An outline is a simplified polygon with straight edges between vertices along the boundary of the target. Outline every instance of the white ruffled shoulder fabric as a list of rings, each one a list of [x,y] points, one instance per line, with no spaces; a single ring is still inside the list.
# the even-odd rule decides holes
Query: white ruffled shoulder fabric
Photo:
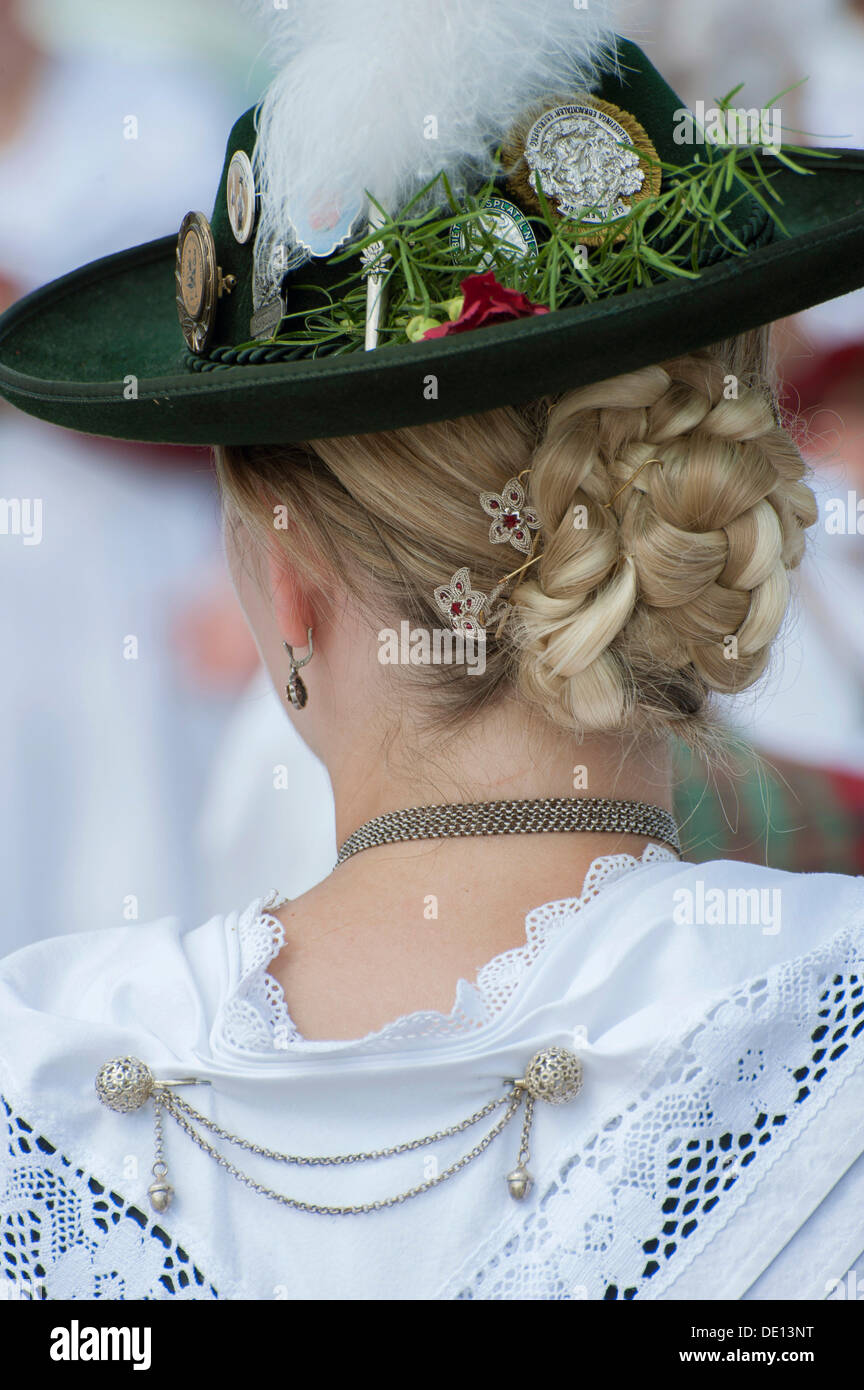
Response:
[[[274,895],[186,932],[173,920],[53,939],[24,949],[0,963],[0,1274],[21,1298],[198,1299],[820,1299],[842,1296],[847,1271],[864,1268],[864,878],[792,874],[736,863],[682,864],[662,848],[650,847],[640,861],[620,854],[595,861],[580,897],[545,904],[527,915],[525,945],[492,960],[473,983],[461,981],[451,1013],[414,1012],[357,1041],[305,1041],[266,966],[282,945]],[[137,1056],[160,1078],[194,1076],[211,1083],[179,1093],[223,1129],[271,1150],[302,1155],[356,1154],[398,1145],[454,1126],[508,1089],[535,1052],[555,1043],[579,1054],[585,1072],[582,1093],[564,1106],[537,1103],[530,1150],[535,1187],[522,1203],[510,1197],[504,1177],[517,1161],[520,1116],[456,1176],[402,1204],[360,1215],[326,1216],[288,1209],[242,1185],[165,1117],[166,1160],[176,1196],[165,1214],[151,1212],[147,1197],[153,1153],[153,1105],[124,1116],[102,1107],[93,1088],[98,1069],[110,1057]],[[372,1203],[427,1181],[476,1145],[491,1120],[435,1144],[379,1161],[322,1167],[280,1165],[215,1139],[214,1144],[255,1181],[306,1202],[336,1206]]]

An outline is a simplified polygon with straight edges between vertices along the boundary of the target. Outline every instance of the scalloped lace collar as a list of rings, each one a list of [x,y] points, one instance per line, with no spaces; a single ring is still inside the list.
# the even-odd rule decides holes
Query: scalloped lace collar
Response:
[[[252,1053],[293,1050],[314,1051],[388,1048],[392,1045],[421,1039],[454,1037],[486,1026],[506,1006],[531,965],[584,905],[594,899],[605,887],[646,864],[680,861],[666,846],[648,845],[639,859],[626,853],[595,858],[586,875],[581,896],[546,903],[530,911],[525,918],[525,943],[496,956],[481,968],[473,984],[460,979],[450,1014],[432,1010],[404,1014],[377,1031],[353,1040],[306,1040],[297,1029],[289,1013],[281,986],[267,968],[284,945],[284,927],[271,913],[288,899],[276,891],[254,901],[238,920],[239,972],[237,984],[224,1002],[217,1024],[225,1041],[236,1050]]]

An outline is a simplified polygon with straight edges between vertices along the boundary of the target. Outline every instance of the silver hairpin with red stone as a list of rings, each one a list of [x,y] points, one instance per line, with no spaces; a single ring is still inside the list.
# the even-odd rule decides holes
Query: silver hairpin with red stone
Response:
[[[433,593],[435,603],[455,631],[470,637],[485,635],[485,624],[490,601],[486,593],[472,588],[468,567],[463,566],[454,573],[449,583],[436,588]]]
[[[497,544],[509,542],[512,546],[526,555],[532,550],[533,538],[530,533],[539,529],[542,523],[535,509],[526,503],[526,495],[520,479],[530,470],[526,469],[516,477],[509,479],[500,492],[482,492],[479,499],[482,508],[492,519],[489,534],[490,542]]]
[[[536,509],[526,504],[526,493],[521,481],[531,470],[526,468],[517,476],[508,480],[500,492],[485,492],[480,495],[481,506],[492,519],[489,538],[495,544],[510,542],[515,548],[531,557],[526,563],[500,580],[490,594],[472,589],[468,567],[463,566],[453,574],[449,584],[440,586],[433,592],[435,603],[455,631],[468,636],[485,637],[489,618],[500,617],[496,635],[500,635],[503,624],[512,607],[510,598],[496,606],[509,582],[542,557],[533,553],[536,537],[530,533],[539,530],[542,524]]]

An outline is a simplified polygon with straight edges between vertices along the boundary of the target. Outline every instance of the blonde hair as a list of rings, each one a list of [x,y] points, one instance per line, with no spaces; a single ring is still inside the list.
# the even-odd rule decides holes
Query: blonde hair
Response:
[[[474,587],[487,592],[525,559],[509,546],[493,545],[478,497],[527,468],[529,498],[542,520],[536,548],[543,556],[514,582],[511,617],[497,640],[490,632],[485,676],[468,678],[462,666],[407,668],[422,682],[439,716],[460,719],[508,687],[572,732],[676,733],[698,748],[711,739],[710,693],[742,691],[762,674],[789,601],[788,572],[803,556],[804,530],[818,515],[799,452],[780,422],[767,372],[767,332],[761,329],[722,344],[521,407],[369,435],[321,439],[301,446],[217,448],[216,465],[229,519],[238,517],[268,545],[281,543],[325,602],[336,580],[363,604],[374,629],[397,618],[428,627],[442,623],[431,592],[466,564]],[[274,529],[274,508],[284,508],[291,530]]]

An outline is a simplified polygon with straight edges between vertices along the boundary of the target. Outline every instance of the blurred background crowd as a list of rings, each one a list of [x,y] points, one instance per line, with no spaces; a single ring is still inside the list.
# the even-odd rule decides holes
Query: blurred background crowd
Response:
[[[32,420],[0,401],[0,499],[41,499],[41,536],[0,532],[0,955],[44,936],[175,915],[194,923],[276,887],[292,897],[329,872],[336,854],[327,774],[300,742],[263,676],[225,574],[215,490],[207,452],[86,439]],[[95,0],[0,0],[0,306],[85,262],[173,231],[190,208],[210,212],[231,124],[258,97],[267,80],[258,33],[235,0],[140,0],[132,7]],[[798,599],[768,678],[752,693],[724,703],[724,716],[741,737],[741,752],[711,774],[680,753],[678,800],[688,858],[740,857],[789,868],[864,873],[864,291],[784,322],[778,334],[786,409],[794,411],[822,510],[797,586]],[[760,105],[806,77],[780,100],[786,140],[863,147],[864,0],[633,0],[621,5],[621,28],[641,45],[688,104],[711,103],[741,81],[743,106]],[[847,524],[839,529],[837,499],[843,499]]]

